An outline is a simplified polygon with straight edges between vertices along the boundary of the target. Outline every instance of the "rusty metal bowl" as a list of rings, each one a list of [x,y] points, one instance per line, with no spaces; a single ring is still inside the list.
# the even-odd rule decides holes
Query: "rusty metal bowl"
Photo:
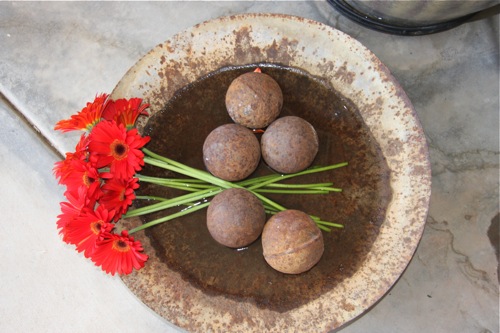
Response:
[[[353,38],[329,26],[303,18],[273,14],[245,14],[215,19],[202,23],[176,35],[151,50],[131,68],[117,85],[111,98],[140,97],[150,104],[150,114],[161,110],[177,90],[205,75],[225,66],[266,62],[299,68],[325,80],[357,106],[365,123],[379,145],[390,170],[390,185],[392,195],[379,232],[368,254],[356,272],[339,283],[335,288],[300,306],[283,312],[277,312],[220,295],[206,293],[191,284],[159,260],[147,236],[142,233],[137,236],[143,243],[150,258],[145,268],[122,279],[134,294],[153,310],[173,324],[191,332],[325,332],[338,328],[361,315],[382,298],[398,279],[410,261],[419,242],[424,228],[429,202],[431,177],[427,146],[424,134],[411,103],[400,85],[376,56]],[[146,123],[141,123],[137,125],[141,130]]]

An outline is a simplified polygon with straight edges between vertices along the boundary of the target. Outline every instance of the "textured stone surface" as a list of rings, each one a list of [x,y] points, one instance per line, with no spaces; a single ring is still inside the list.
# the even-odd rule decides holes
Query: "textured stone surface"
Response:
[[[0,317],[13,319],[0,322],[0,331],[81,332],[95,331],[156,332],[177,332],[171,325],[148,309],[115,277],[108,277],[59,240],[55,226],[62,192],[51,176],[51,165],[59,158],[47,141],[60,152],[72,150],[77,136],[61,136],[51,130],[55,122],[77,111],[98,92],[110,92],[127,70],[150,49],[179,31],[205,20],[224,15],[249,12],[272,12],[299,15],[326,23],[356,38],[377,55],[402,85],[416,109],[428,140],[433,173],[433,190],[426,229],[416,254],[400,280],[384,298],[364,315],[344,328],[340,332],[498,332],[498,254],[494,252],[497,241],[498,208],[499,64],[498,15],[471,22],[449,31],[423,37],[404,37],[388,35],[368,30],[344,18],[325,2],[208,2],[136,2],[43,3],[1,2],[0,8],[0,91],[4,97],[0,110],[4,120],[0,135],[0,160],[4,181],[0,187],[3,230],[1,241],[3,282],[0,288]],[[19,113],[37,127],[38,133],[19,119]]]

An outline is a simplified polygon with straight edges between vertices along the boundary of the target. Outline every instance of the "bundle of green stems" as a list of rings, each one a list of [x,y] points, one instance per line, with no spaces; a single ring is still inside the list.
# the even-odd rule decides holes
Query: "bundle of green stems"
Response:
[[[214,176],[206,171],[194,168],[157,154],[143,147],[144,163],[190,177],[185,179],[179,178],[162,178],[143,175],[137,175],[140,181],[182,190],[189,193],[172,198],[163,198],[155,196],[137,196],[136,199],[153,200],[158,202],[143,207],[130,210],[123,217],[139,216],[179,206],[185,207],[178,212],[145,223],[129,231],[131,233],[201,210],[210,204],[209,199],[226,189],[235,188],[242,188],[251,192],[261,200],[267,213],[272,214],[288,209],[262,195],[266,193],[293,194],[327,194],[331,192],[341,192],[341,188],[335,188],[331,182],[306,184],[285,184],[277,183],[283,180],[305,175],[339,168],[347,165],[347,162],[321,167],[312,167],[300,172],[289,174],[274,174],[252,178],[236,182],[230,182]],[[332,227],[343,228],[341,224],[325,221],[314,215],[309,215],[321,230],[330,231]]]

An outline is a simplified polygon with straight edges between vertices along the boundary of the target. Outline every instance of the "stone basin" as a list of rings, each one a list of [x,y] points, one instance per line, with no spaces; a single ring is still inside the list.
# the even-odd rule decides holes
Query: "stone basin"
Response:
[[[117,85],[112,94],[112,98],[140,97],[150,104],[149,113],[155,115],[165,108],[174,95],[184,87],[222,68],[258,64],[272,64],[299,69],[326,83],[355,106],[360,119],[379,148],[382,159],[388,170],[387,184],[391,194],[384,208],[377,233],[356,269],[329,288],[293,306],[267,307],[250,299],[243,299],[207,290],[192,281],[178,268],[168,264],[161,255],[153,231],[137,234],[150,258],[143,269],[123,278],[126,285],[148,306],[165,319],[190,332],[216,332],[220,331],[243,332],[326,332],[340,327],[364,313],[389,291],[408,265],[420,240],[424,228],[430,195],[431,177],[426,140],[413,106],[397,81],[375,55],[353,38],[329,26],[303,18],[276,14],[246,14],[220,18],[204,22],[174,36],[151,50],[130,69]],[[148,120],[144,118],[137,126],[142,131],[147,130]],[[131,225],[141,223],[136,220],[125,222]]]

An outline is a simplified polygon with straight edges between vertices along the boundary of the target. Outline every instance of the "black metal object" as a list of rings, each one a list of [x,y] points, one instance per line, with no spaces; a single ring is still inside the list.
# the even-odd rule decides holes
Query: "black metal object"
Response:
[[[417,26],[406,26],[393,24],[377,18],[371,17],[366,14],[361,12],[353,7],[343,0],[326,0],[329,4],[346,17],[353,21],[373,30],[396,35],[411,36],[415,36],[431,34],[451,29],[464,23],[478,13],[474,13],[458,18],[440,23]]]

